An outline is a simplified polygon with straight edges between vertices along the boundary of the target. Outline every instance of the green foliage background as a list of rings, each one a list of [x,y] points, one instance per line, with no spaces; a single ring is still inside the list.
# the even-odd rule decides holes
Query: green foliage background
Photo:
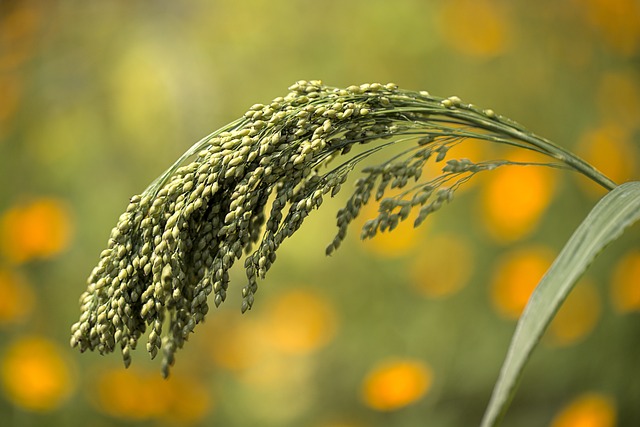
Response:
[[[640,111],[640,7],[633,0],[483,1],[199,1],[87,2],[57,0],[0,2],[0,360],[1,372],[0,417],[11,426],[160,426],[164,425],[285,426],[465,426],[479,423],[515,325],[492,301],[492,288],[509,255],[558,250],[603,192],[583,179],[564,172],[548,172],[549,190],[533,194],[537,178],[522,177],[521,190],[542,204],[532,211],[529,226],[509,237],[499,233],[486,205],[496,202],[484,187],[494,185],[489,174],[412,236],[398,229],[399,248],[390,255],[385,241],[359,242],[357,228],[336,255],[326,259],[323,249],[332,237],[339,200],[326,204],[282,249],[280,257],[261,286],[253,311],[239,316],[239,294],[244,278],[239,270],[224,308],[213,310],[181,353],[169,381],[162,384],[158,367],[141,348],[126,375],[118,356],[80,355],[67,347],[69,328],[78,315],[77,300],[115,222],[132,195],[140,192],[197,139],[241,115],[250,105],[284,95],[294,80],[318,78],[333,86],[392,81],[405,88],[457,96],[517,120],[533,131],[582,154],[617,182],[638,178]],[[599,396],[605,407],[582,409],[602,426],[639,424],[640,300],[630,290],[621,303],[612,293],[614,281],[630,282],[619,260],[635,258],[639,230],[637,225],[600,258],[590,271],[588,281],[596,296],[586,308],[595,322],[578,340],[561,345],[550,336],[533,357],[504,425],[565,426],[557,415],[579,396]],[[384,411],[361,395],[379,362],[409,359],[433,374],[422,392],[403,391],[408,404]],[[436,253],[443,234],[452,238],[469,256],[453,253],[442,265],[443,271],[469,271],[463,287],[445,297],[432,298],[417,286],[414,272]],[[30,217],[24,212],[44,201],[47,208]],[[501,156],[499,149],[482,153]]]

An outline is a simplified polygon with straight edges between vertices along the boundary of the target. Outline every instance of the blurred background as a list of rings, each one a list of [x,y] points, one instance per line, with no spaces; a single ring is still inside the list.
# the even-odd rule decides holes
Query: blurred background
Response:
[[[228,302],[211,313],[178,356],[169,381],[161,380],[159,361],[149,361],[142,344],[127,371],[118,355],[80,354],[68,347],[69,329],[79,315],[78,299],[114,224],[133,194],[138,194],[196,140],[242,115],[250,105],[287,94],[287,87],[298,79],[321,79],[332,87],[378,81],[442,96],[454,95],[522,122],[531,130],[581,154],[617,182],[638,179],[640,130],[640,4],[635,0],[545,0],[536,2],[496,0],[208,1],[0,1],[0,423],[4,426],[258,426],[351,427],[388,426],[470,426],[479,424],[518,318],[530,293],[563,244],[604,191],[576,174],[539,168],[504,168],[474,179],[457,199],[415,231],[408,226],[360,243],[356,226],[338,254],[323,256],[335,230],[335,213],[348,194],[327,202],[285,246],[260,289],[253,311],[240,315],[241,271],[234,276]],[[640,250],[636,226],[603,253],[569,297],[531,360],[504,426],[640,426]],[[510,154],[485,145],[470,145],[458,154],[473,160]]]

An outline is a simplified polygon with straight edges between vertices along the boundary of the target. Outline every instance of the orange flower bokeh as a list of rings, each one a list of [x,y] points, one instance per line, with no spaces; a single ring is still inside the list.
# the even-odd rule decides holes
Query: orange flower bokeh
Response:
[[[610,281],[610,290],[613,307],[620,313],[624,313],[640,311],[640,284],[638,278],[640,278],[640,250],[632,250],[626,254],[617,262]]]
[[[92,396],[94,403],[103,412],[111,416],[119,418],[140,421],[156,419],[173,421],[180,425],[190,425],[201,421],[206,414],[211,410],[211,399],[208,390],[204,385],[192,378],[181,376],[165,380],[156,372],[146,372],[135,369],[126,370],[118,368],[103,372],[96,379]]]
[[[521,315],[537,285],[553,262],[553,254],[549,249],[539,246],[531,246],[512,251],[503,256],[496,264],[491,289],[491,300],[498,313],[506,318],[515,320]],[[596,288],[588,279],[582,279],[576,285],[557,312],[550,325],[546,336],[548,343],[558,346],[565,346],[577,343],[593,331],[600,317],[601,309],[601,301]]]
[[[610,398],[604,395],[597,393],[585,393],[572,401],[555,416],[550,426],[553,427],[614,427],[616,424],[616,410],[614,401]]]
[[[568,296],[556,314],[549,326],[547,334],[548,342],[553,345],[558,346],[568,346],[577,343],[587,336],[596,326],[599,321],[602,310],[602,304],[596,286],[588,280],[582,279],[575,287]]]
[[[450,0],[443,3],[440,18],[440,31],[444,42],[465,54],[476,57],[494,57],[507,51],[512,35],[511,21],[504,7],[505,3],[491,0]]]
[[[71,365],[62,351],[57,345],[46,338],[37,336],[23,336],[12,343],[3,355],[1,364],[2,384],[5,394],[11,402],[24,409],[32,411],[48,411],[55,410],[69,397],[76,387],[75,375]]]
[[[578,11],[584,13],[587,21],[592,27],[598,31],[604,41],[610,46],[613,51],[618,53],[623,56],[631,56],[640,50],[640,6],[636,0],[574,0],[578,7]]]
[[[537,284],[553,261],[553,254],[548,248],[538,246],[519,249],[509,252],[499,259],[495,266],[491,289],[491,299],[494,306],[503,317],[510,319],[516,319],[520,316]]]
[[[454,294],[459,291],[468,283],[475,267],[475,256],[472,245],[461,236],[450,234],[442,234],[430,237],[427,244],[418,252],[411,266],[410,275],[411,284],[419,292],[429,298],[443,298]]]
[[[13,206],[3,213],[0,218],[0,250],[3,256],[11,262],[20,263],[39,258],[48,258],[59,253],[68,247],[72,233],[72,223],[68,207],[60,200],[52,198],[40,198],[27,203]]]
[[[319,294],[309,290],[299,289],[286,292],[271,302],[267,308],[264,319],[270,343],[281,352],[291,354],[306,354],[327,345],[336,334],[337,324],[337,315],[331,303]]]
[[[426,395],[432,384],[433,374],[431,368],[423,361],[408,359],[389,359],[380,363],[371,370],[364,379],[361,390],[362,399],[367,406],[378,411],[391,411],[399,409],[417,401]]]
[[[15,272],[5,269],[0,269],[0,326],[8,324],[14,324],[25,320],[33,311],[35,304],[36,295],[30,284],[22,276]]]
[[[576,148],[578,154],[614,181],[619,184],[632,180],[636,173],[638,152],[630,138],[629,131],[614,122],[591,129],[583,134]],[[581,180],[586,191],[591,195],[600,196],[606,191],[590,181]]]
[[[481,192],[481,204],[482,218],[488,232],[498,243],[506,243],[522,239],[533,232],[552,199],[556,185],[556,177],[551,169],[539,166],[504,166],[493,171],[487,177]],[[509,156],[510,160],[521,162],[535,162],[541,160],[537,157],[524,152]]]

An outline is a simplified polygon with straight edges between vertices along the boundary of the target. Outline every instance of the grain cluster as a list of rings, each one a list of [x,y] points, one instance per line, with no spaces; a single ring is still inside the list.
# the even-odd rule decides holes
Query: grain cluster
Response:
[[[289,87],[290,93],[265,104],[255,104],[238,120],[202,140],[140,195],[134,196],[118,221],[80,299],[81,317],[72,327],[71,345],[82,350],[96,350],[103,354],[119,349],[127,367],[140,337],[146,333],[146,348],[152,358],[161,353],[163,374],[167,377],[176,353],[213,305],[219,306],[227,296],[230,269],[236,262],[243,262],[247,279],[242,291],[242,312],[251,309],[259,282],[274,263],[279,246],[298,229],[308,215],[322,204],[323,198],[336,196],[358,162],[389,146],[400,146],[386,162],[364,168],[345,207],[337,212],[337,233],[326,249],[328,255],[339,247],[351,222],[370,199],[379,201],[379,215],[365,224],[361,236],[366,239],[381,231],[391,231],[416,208],[415,226],[451,199],[455,190],[473,174],[510,163],[502,160],[477,163],[464,159],[445,160],[449,149],[471,138],[517,146],[543,152],[542,148],[518,139],[519,125],[504,120],[490,110],[481,110],[454,97],[436,98],[425,92],[402,91],[393,84],[366,84],[342,89],[329,87],[318,81],[300,81]],[[431,160],[442,164],[440,176],[421,179],[425,164]],[[395,189],[393,197],[384,197],[389,189]]]

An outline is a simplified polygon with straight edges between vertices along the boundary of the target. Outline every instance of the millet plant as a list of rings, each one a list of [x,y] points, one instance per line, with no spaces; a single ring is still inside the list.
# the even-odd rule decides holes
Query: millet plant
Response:
[[[471,139],[538,152],[550,160],[536,165],[567,169],[583,174],[610,191],[583,222],[539,284],[519,322],[482,425],[497,425],[509,402],[526,361],[564,298],[598,252],[640,216],[640,182],[618,186],[579,157],[491,110],[464,103],[458,97],[439,98],[428,93],[402,90],[393,84],[365,84],[342,89],[325,86],[319,81],[300,81],[289,87],[289,93],[268,103],[253,105],[242,117],[198,141],[142,193],[132,197],[126,210],[120,217],[80,299],[81,316],[71,329],[71,346],[106,353],[119,349],[127,367],[140,337],[146,333],[146,348],[152,358],[162,354],[162,374],[167,377],[176,353],[207,314],[212,301],[217,307],[227,298],[230,268],[238,261],[243,261],[247,280],[242,290],[242,312],[252,308],[258,285],[276,259],[277,250],[286,238],[292,236],[312,211],[320,207],[325,197],[336,196],[349,176],[368,157],[392,146],[397,147],[383,163],[363,167],[345,206],[337,212],[337,232],[325,251],[331,255],[345,238],[349,225],[367,202],[379,203],[378,216],[364,224],[360,235],[364,239],[393,229],[417,210],[415,226],[452,199],[456,190],[477,173],[512,165],[533,165],[500,159],[475,163],[465,159],[448,159],[448,150]],[[440,175],[423,179],[423,170],[428,162],[440,163]]]

